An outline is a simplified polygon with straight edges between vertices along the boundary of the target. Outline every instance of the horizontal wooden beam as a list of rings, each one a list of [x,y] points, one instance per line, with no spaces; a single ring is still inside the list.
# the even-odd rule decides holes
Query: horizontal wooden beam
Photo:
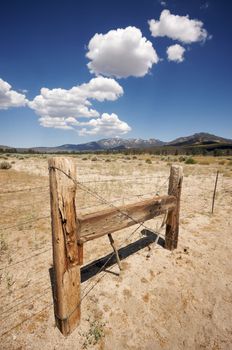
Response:
[[[151,219],[164,213],[168,210],[173,210],[176,205],[176,197],[170,195],[159,197],[157,196],[150,199],[127,205],[100,211],[94,213],[81,216],[77,216],[78,224],[78,236],[80,237],[78,240],[80,244],[85,242],[114,232],[131,226],[137,223],[143,222]]]

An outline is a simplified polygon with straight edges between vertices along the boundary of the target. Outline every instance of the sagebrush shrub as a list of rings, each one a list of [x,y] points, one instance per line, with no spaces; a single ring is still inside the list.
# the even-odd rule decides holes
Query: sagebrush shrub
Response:
[[[185,164],[196,164],[197,163],[195,159],[191,158],[188,158],[185,162]]]
[[[2,169],[7,170],[11,168],[12,166],[9,162],[5,161],[4,161],[0,163],[0,169]]]

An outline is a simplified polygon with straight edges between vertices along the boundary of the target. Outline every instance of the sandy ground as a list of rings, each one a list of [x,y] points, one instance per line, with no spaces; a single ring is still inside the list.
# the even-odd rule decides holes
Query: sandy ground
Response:
[[[104,272],[96,275],[105,260],[96,261],[112,252],[107,236],[86,244],[84,248],[84,266],[82,270],[82,297],[89,291],[82,303],[82,316],[81,325],[66,339],[55,327],[49,271],[52,264],[51,234],[47,161],[46,157],[26,157],[22,159],[11,157],[12,169],[0,171],[0,205],[1,211],[0,224],[0,323],[1,349],[120,349],[232,349],[232,272],[231,261],[232,239],[232,169],[231,162],[214,159],[207,164],[184,165],[184,177],[181,207],[180,232],[178,249],[171,253],[162,247],[164,230],[162,228],[159,244],[154,244],[155,235],[143,231],[141,227],[132,234],[136,226],[117,232],[113,235],[121,254],[123,270],[120,274],[117,264],[109,265]],[[170,163],[175,160],[161,161],[159,157],[151,158],[153,164],[147,164],[144,157],[102,156],[96,161],[92,161],[90,156],[75,157],[77,167],[78,179],[116,205],[133,202],[157,194],[167,194],[168,179]],[[93,212],[104,207],[96,199],[77,188],[76,206],[79,212]],[[220,170],[214,215],[210,215],[216,170]],[[159,217],[146,222],[146,227],[158,232],[163,218]]]

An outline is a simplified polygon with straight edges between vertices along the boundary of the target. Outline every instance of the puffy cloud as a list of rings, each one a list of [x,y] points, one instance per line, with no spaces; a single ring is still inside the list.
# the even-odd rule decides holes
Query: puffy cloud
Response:
[[[153,47],[151,42],[146,39],[138,28],[130,26],[124,29],[111,30],[105,34],[95,34],[88,44],[88,51],[86,55],[91,61],[87,65],[91,73],[100,74],[107,76],[114,76],[119,78],[131,76],[140,77],[146,75],[154,63],[158,63],[158,57],[154,48]]]
[[[77,86],[75,86],[68,90],[59,88],[53,89],[42,88],[41,93],[28,103],[28,106],[33,109],[36,113],[42,117],[46,117],[46,122],[50,118],[65,118],[72,117],[76,118],[81,117],[98,117],[99,113],[95,110],[91,108],[91,103],[88,99],[94,99],[100,101],[109,100],[114,101],[123,94],[123,88],[113,79],[101,77],[91,79],[88,83]],[[42,126],[44,123],[42,118],[42,120]]]
[[[185,48],[179,45],[180,44],[174,44],[176,45],[172,45],[167,48],[167,53],[169,62],[170,61],[174,61],[179,63],[184,61],[184,56]]]
[[[105,100],[113,101],[120,97],[123,93],[122,87],[112,78],[105,78],[100,76],[90,80],[88,83],[73,87],[68,90],[59,88],[53,89],[41,88],[41,94],[35,97],[33,101],[28,102],[28,106],[34,110],[40,116],[39,121],[43,127],[68,130],[72,129],[77,131],[79,135],[95,135],[99,134],[106,135],[117,135],[126,133],[131,130],[131,129],[127,123],[120,120],[116,114],[111,114],[103,113],[101,117],[96,110],[91,108],[91,104],[90,100],[93,99],[101,102]],[[83,118],[92,118],[87,121],[83,121]]]
[[[208,35],[207,31],[203,27],[203,22],[195,19],[189,19],[189,15],[183,16],[175,15],[171,14],[169,10],[166,9],[162,11],[160,16],[160,20],[156,20],[152,19],[148,21],[150,29],[152,36],[156,37],[161,36],[161,37],[166,36],[174,40],[178,40],[184,43],[190,43],[194,42],[203,41],[207,39]]]
[[[99,77],[91,79],[89,83],[85,84],[82,84],[80,87],[81,92],[85,98],[90,98],[95,99],[102,102],[102,101],[107,100],[113,101],[117,99],[123,94],[123,89],[114,79],[102,77],[103,76],[99,76]]]
[[[26,97],[24,94],[21,94],[11,89],[11,85],[5,81],[0,78],[0,109],[7,109],[11,107],[18,107],[25,106],[27,102]]]
[[[120,134],[124,134],[130,131],[131,127],[125,122],[120,120],[116,114],[112,113],[111,115],[106,113],[103,113],[101,117],[102,118],[92,119],[86,123],[81,123],[84,127],[80,129],[79,134],[80,135],[98,135],[115,136]]]
[[[67,120],[68,118],[59,117],[55,117],[45,116],[46,117],[42,117],[39,119],[40,123],[43,127],[50,128],[62,129],[66,130],[68,129],[72,129],[74,128],[70,125],[69,125]]]
[[[72,117],[67,118],[61,117],[57,117],[53,118],[48,116],[40,118],[40,122],[42,126],[50,128],[65,129],[63,130],[73,129],[77,131],[80,136],[92,135],[96,135],[115,136],[129,132],[131,129],[129,125],[125,122],[120,120],[117,115],[113,113],[111,114],[103,113],[101,117],[84,122],[76,119]]]

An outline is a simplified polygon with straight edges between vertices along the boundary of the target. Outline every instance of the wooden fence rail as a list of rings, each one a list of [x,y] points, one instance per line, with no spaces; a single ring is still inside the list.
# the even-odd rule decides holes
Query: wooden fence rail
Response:
[[[76,177],[76,166],[70,158],[64,158],[58,157],[49,159],[50,194],[51,204],[52,233],[53,251],[53,259],[55,280],[54,293],[54,305],[56,324],[64,336],[69,335],[78,325],[80,321],[81,308],[80,285],[81,287],[80,271],[80,267],[83,263],[83,246],[85,242],[92,240],[107,234],[109,236],[111,245],[113,241],[111,233],[153,218],[168,211],[166,227],[165,247],[170,250],[177,248],[179,228],[179,219],[181,188],[183,175],[181,166],[172,165],[170,173],[168,195],[164,196],[157,196],[150,199],[127,205],[116,207],[110,205],[110,209],[100,211],[82,216],[76,212],[75,203],[76,185],[75,181]]]

